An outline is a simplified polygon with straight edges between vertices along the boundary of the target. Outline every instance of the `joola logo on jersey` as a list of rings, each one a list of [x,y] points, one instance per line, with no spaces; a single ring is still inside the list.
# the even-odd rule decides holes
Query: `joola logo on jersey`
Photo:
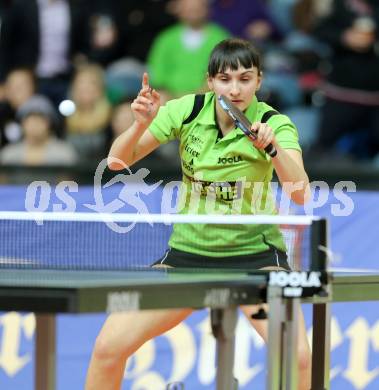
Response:
[[[221,156],[218,160],[217,164],[231,164],[236,163],[242,161],[242,157],[239,155],[237,156],[227,157],[221,158]]]

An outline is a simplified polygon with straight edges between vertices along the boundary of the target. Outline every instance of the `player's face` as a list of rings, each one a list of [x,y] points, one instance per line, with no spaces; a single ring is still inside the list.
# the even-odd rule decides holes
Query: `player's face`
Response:
[[[208,85],[211,91],[215,92],[216,96],[224,95],[230,99],[239,109],[243,111],[248,107],[260,86],[262,77],[258,74],[258,70],[256,67],[246,68],[241,67],[237,70],[226,69],[223,73],[217,73],[214,78],[208,77]]]

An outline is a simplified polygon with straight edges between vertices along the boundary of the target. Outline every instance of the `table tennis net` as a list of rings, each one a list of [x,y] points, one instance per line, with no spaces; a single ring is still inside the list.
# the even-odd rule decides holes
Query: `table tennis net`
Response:
[[[202,251],[206,247],[215,258],[222,256],[231,256],[236,249],[236,242],[241,238],[246,241],[246,234],[254,233],[259,226],[278,227],[283,236],[290,265],[296,269],[309,269],[313,244],[311,234],[313,221],[311,217],[291,216],[263,216],[171,215],[153,214],[146,216],[139,214],[61,213],[50,212],[36,214],[24,212],[0,213],[0,233],[1,237],[0,260],[0,268],[31,268],[97,270],[122,270],[146,268],[163,256],[169,247],[169,241],[174,225],[184,227],[182,238],[186,244],[190,243],[194,252]],[[191,231],[195,235],[200,225],[204,236],[200,239],[191,235]],[[212,241],[215,236],[220,239],[212,246]]]

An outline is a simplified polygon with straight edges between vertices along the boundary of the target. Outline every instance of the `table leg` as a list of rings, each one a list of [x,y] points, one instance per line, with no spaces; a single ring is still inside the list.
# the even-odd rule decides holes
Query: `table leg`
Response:
[[[36,324],[35,347],[35,390],[55,390],[55,379],[56,359],[55,355],[56,343],[56,338],[55,315],[51,314],[36,314]]]
[[[279,287],[269,286],[267,300],[269,306],[268,313],[268,334],[267,357],[267,373],[266,382],[267,390],[279,390],[283,388],[283,367],[282,365],[284,356],[283,355],[283,325],[285,317],[285,309],[282,298],[282,289]]]
[[[211,309],[211,320],[212,330],[217,342],[217,361],[216,384],[216,390],[237,390],[238,385],[233,375],[234,367],[235,341],[235,332],[238,316],[238,311],[237,307],[230,307],[232,308],[220,309]]]
[[[325,390],[330,389],[330,380],[329,376],[330,364],[330,334],[331,330],[330,327],[331,323],[330,312],[330,303],[313,304],[313,330],[312,353],[312,385],[311,390]]]
[[[299,298],[293,298],[291,299],[287,299],[285,303],[286,309],[286,315],[284,327],[284,341],[283,345],[284,349],[283,353],[285,370],[286,386],[286,390],[297,390],[298,386],[298,322],[300,307],[300,302]]]

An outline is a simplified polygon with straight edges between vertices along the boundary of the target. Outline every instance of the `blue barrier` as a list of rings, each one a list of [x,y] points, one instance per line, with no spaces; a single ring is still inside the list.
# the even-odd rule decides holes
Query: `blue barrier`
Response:
[[[188,389],[212,389],[214,378],[214,341],[210,331],[206,310],[196,313],[173,331],[150,342],[131,359],[126,368],[123,389],[142,390],[159,390],[167,382],[177,380],[183,381]],[[379,383],[379,302],[333,304],[331,374],[331,389],[336,390],[378,390]],[[379,194],[374,192],[344,193],[351,199],[350,203],[339,194],[331,192],[319,195],[327,199],[314,209],[314,214],[329,217],[331,224],[332,250],[334,254],[334,265],[342,267],[378,268],[379,250],[374,243],[378,241],[376,225],[379,215]],[[34,315],[28,313],[1,313],[0,318],[0,389],[5,390],[21,389],[26,390],[33,388],[33,340],[35,325]],[[76,316],[58,315],[58,344],[57,348],[58,364],[57,390],[72,389],[82,389],[91,351],[97,334],[105,318],[103,314]],[[240,382],[240,389],[264,388],[265,349],[262,341],[241,316],[237,336],[236,375]],[[89,211],[83,204],[93,204],[93,187],[84,187],[72,192],[68,186],[64,195],[55,187],[51,187],[45,210]],[[23,187],[0,187],[0,209],[25,211],[25,200],[27,189]],[[167,211],[173,205],[162,200],[167,189],[158,188],[152,194],[140,196],[151,212]],[[120,186],[113,186],[102,193],[106,204],[119,197]],[[304,305],[306,323],[310,326],[310,307]],[[353,208],[349,216],[335,216],[343,213],[347,206],[352,204]],[[136,212],[129,204],[118,211]],[[291,206],[291,212],[305,213],[301,208]]]

